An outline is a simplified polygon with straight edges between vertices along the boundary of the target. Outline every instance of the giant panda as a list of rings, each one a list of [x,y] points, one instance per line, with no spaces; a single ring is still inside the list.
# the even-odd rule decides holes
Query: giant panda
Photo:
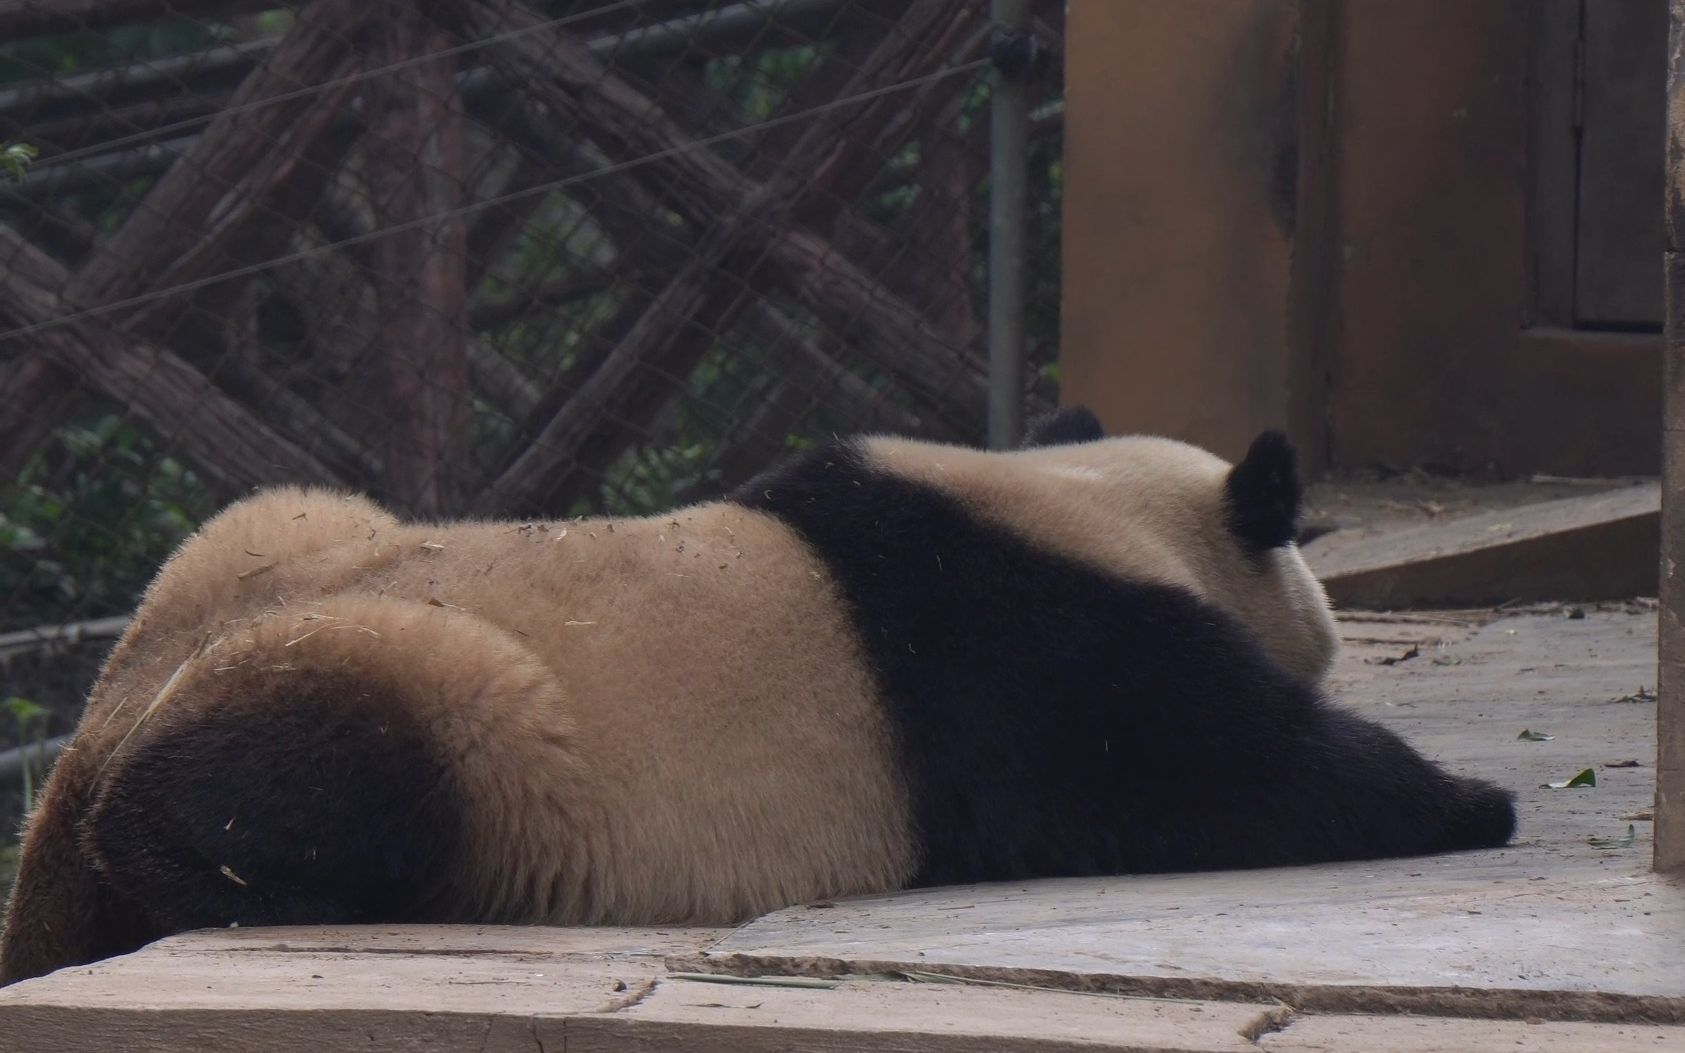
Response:
[[[1298,864],[1502,846],[1514,830],[1512,796],[1490,784],[1440,770],[1393,733],[1325,700],[1319,686],[1337,646],[1328,601],[1292,542],[1302,500],[1294,453],[1280,433],[1264,433],[1236,466],[1193,446],[1154,437],[1104,437],[1093,415],[1069,409],[1038,425],[1023,450],[993,452],[887,437],[831,441],[775,468],[725,499],[643,519],[406,524],[361,497],[284,487],[238,502],[206,525],[163,566],[93,689],[81,724],[28,825],[0,961],[4,983],[126,951],[169,933],[208,926],[409,921],[642,925],[732,923],[789,904],[931,884]]]

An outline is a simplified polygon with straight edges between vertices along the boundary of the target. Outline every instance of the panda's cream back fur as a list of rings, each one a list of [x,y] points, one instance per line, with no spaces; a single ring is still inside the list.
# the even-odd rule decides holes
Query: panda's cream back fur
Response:
[[[828,445],[764,476],[728,500],[643,519],[405,525],[364,499],[287,487],[240,502],[209,523],[164,566],[96,685],[80,728],[29,824],[0,964],[0,983],[118,952],[165,933],[206,924],[426,920],[638,924],[731,922],[791,903],[942,881],[1309,861],[1501,844],[1514,818],[1498,790],[1440,773],[1391,734],[1323,704],[1316,693],[1335,640],[1325,597],[1282,531],[1298,510],[1290,450],[1263,442],[1239,469],[1191,447],[1152,438],[1085,442],[1000,454],[885,438]]]
[[[867,460],[891,476],[917,481],[952,496],[980,518],[996,522],[1041,549],[1066,555],[1113,577],[1186,589],[1232,615],[1259,637],[1267,652],[1285,669],[1311,681],[1320,680],[1334,660],[1337,636],[1326,595],[1294,546],[1276,547],[1249,558],[1228,537],[1223,483],[1232,466],[1201,448],[1157,437],[1126,437],[998,453],[884,437],[865,443]]]
[[[212,699],[269,696],[304,670],[325,669],[380,686],[449,745],[466,810],[461,868],[449,887],[466,917],[559,923],[730,922],[799,898],[843,895],[896,885],[912,871],[904,796],[869,679],[822,566],[772,517],[730,505],[701,506],[654,519],[400,525],[365,502],[330,493],[285,489],[248,499],[208,525],[162,572],[123,651],[146,656],[145,665],[94,694],[89,716],[149,704],[157,685],[181,673],[154,718],[160,727],[188,723]]]

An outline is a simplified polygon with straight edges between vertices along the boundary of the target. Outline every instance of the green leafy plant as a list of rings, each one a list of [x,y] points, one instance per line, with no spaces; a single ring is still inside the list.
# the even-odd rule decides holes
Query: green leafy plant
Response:
[[[168,552],[214,510],[217,500],[183,464],[163,452],[148,433],[117,416],[107,416],[60,428],[13,484],[0,487],[0,594],[9,600],[2,617],[5,627],[20,628],[64,619],[125,613]]]
[[[21,182],[25,177],[30,165],[39,155],[38,147],[25,143],[9,143],[0,148],[0,171],[13,180]]]
[[[32,700],[17,696],[12,696],[0,701],[0,710],[4,710],[15,722],[17,742],[27,751],[30,746],[39,747],[45,740],[50,711]],[[35,767],[27,761],[21,766],[23,803],[26,814],[33,806],[35,790]]]
[[[601,487],[601,505],[609,514],[626,515],[648,514],[674,506],[689,489],[700,482],[706,469],[706,450],[700,443],[687,445],[633,450],[614,474],[618,476],[618,485]]]

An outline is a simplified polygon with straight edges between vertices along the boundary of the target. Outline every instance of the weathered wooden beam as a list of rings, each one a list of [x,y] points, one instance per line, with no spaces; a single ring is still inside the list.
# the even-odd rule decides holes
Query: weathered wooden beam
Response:
[[[614,156],[653,156],[661,160],[632,170],[643,185],[661,190],[665,203],[709,231],[694,258],[677,272],[624,342],[500,477],[481,503],[486,510],[509,505],[542,507],[582,469],[599,471],[627,442],[626,428],[672,396],[672,377],[682,377],[747,303],[742,286],[788,270],[818,282],[817,289],[857,291],[856,282],[838,281],[829,244],[809,229],[822,229],[850,203],[911,131],[918,104],[897,94],[878,96],[810,123],[774,170],[758,181],[694,143],[658,106],[563,34],[549,31],[512,0],[462,0],[461,15],[476,35],[506,37],[505,60],[529,77],[535,93],[554,114]],[[845,98],[928,72],[973,41],[976,10],[957,0],[920,0],[909,7],[842,90]],[[940,404],[981,407],[981,381],[968,393],[964,374],[943,377]],[[900,352],[913,359],[939,355],[934,339],[911,311],[913,339],[900,341]],[[850,319],[905,320],[874,303],[856,301]],[[615,434],[601,428],[604,420],[617,423]]]
[[[33,169],[23,184],[3,187],[0,198],[26,205],[34,199],[58,200],[73,192],[93,188],[109,190],[130,179],[154,175],[168,168],[192,147],[197,137],[184,135],[88,157],[74,164],[46,165]]]
[[[0,123],[0,139],[27,141],[39,150],[43,165],[51,166],[57,156],[75,151],[78,158],[89,159],[123,153],[124,148],[197,130],[227,103],[227,93],[204,95],[183,95],[140,101],[120,102],[93,112],[64,117]]]
[[[30,36],[71,33],[103,28],[120,23],[176,17],[196,18],[203,21],[219,21],[233,16],[281,6],[274,0],[0,0],[0,40],[14,41]]]
[[[972,289],[971,268],[979,246],[973,244],[973,193],[984,183],[986,153],[972,153],[969,142],[958,136],[950,119],[922,129],[920,165],[912,177],[918,193],[917,205],[895,247],[904,258],[894,276],[920,294],[917,298],[945,346],[957,348],[981,348],[985,329]],[[987,127],[980,119],[976,126]]]
[[[621,312],[634,319],[645,288],[682,268],[694,255],[698,236],[694,225],[650,225],[648,218],[658,207],[656,198],[629,180],[601,180],[570,191],[613,245],[613,266],[573,274],[536,289],[471,305],[471,326],[480,331],[510,322],[540,306],[613,290],[627,301]],[[775,285],[769,281],[765,289],[752,287],[748,315],[752,337],[769,349],[766,367],[810,395],[823,392],[825,404],[861,427],[883,427],[905,434],[948,434],[934,414],[906,410],[847,370],[837,359],[846,348],[828,346],[771,305]],[[550,123],[534,108],[510,106],[494,109],[471,97],[468,110],[521,146],[532,174],[512,178],[511,189],[546,173],[583,171],[606,162],[586,156],[578,139]],[[615,321],[593,335],[593,341],[609,340],[599,352],[585,352],[556,390],[570,393],[603,361],[628,325]],[[508,216],[484,217],[470,229],[470,265],[489,266],[490,259],[474,260],[476,243],[488,254]],[[908,358],[876,344],[861,358],[894,377]],[[886,248],[871,269],[889,266],[890,253]],[[518,400],[500,402],[519,420]],[[799,138],[792,125],[783,153]],[[879,299],[889,302],[896,298],[879,287]],[[475,386],[485,389],[476,360]],[[722,450],[721,458],[733,459],[736,455]],[[851,225],[866,230],[865,222]]]
[[[822,321],[831,332],[852,343],[863,359],[886,371],[962,436],[981,436],[985,410],[983,378],[971,348],[946,347],[923,314],[887,289],[873,276],[835,250],[824,238],[806,230],[791,230],[768,248],[773,266],[766,268],[766,280],[793,295]]]
[[[1667,83],[1667,183],[1665,229],[1665,316],[1663,461],[1658,699],[1654,865],[1658,871],[1685,871],[1685,0],[1670,0],[1670,59]]]
[[[731,428],[711,455],[708,474],[678,496],[678,505],[712,498],[744,482],[788,452],[786,437],[811,430],[813,412],[822,408],[849,431],[950,438],[939,420],[924,417],[897,402],[889,391],[880,390],[848,370],[821,345],[819,335],[807,331],[766,300],[757,300],[746,313],[747,332],[762,350],[760,365],[771,378],[764,390],[745,397],[749,412]]]
[[[957,439],[938,419],[909,410],[894,400],[890,393],[876,388],[847,369],[821,342],[820,334],[809,332],[769,301],[759,299],[747,312],[748,331],[769,353],[764,367],[774,376],[851,423],[852,429],[868,431],[883,430],[902,435],[919,435],[943,439]],[[739,482],[748,476],[737,476],[729,481]]]
[[[135,297],[210,276],[224,266],[241,237],[297,174],[312,145],[344,102],[352,83],[333,84],[358,66],[348,41],[371,14],[358,0],[315,0],[262,70],[244,84],[234,99],[244,110],[223,112],[163,177],[119,230],[100,245],[73,276],[6,228],[12,313],[19,326],[50,324],[17,342],[22,349],[10,374],[0,385],[9,397],[0,411],[0,466],[16,469],[46,432],[52,406],[66,406],[78,380],[88,380],[104,395],[124,404],[181,444],[179,452],[217,481],[241,488],[276,477],[337,482],[341,476],[260,421],[189,362],[141,337],[149,319],[172,307],[171,297],[119,307]],[[63,326],[61,316],[90,308],[100,311],[84,325]],[[322,91],[286,98],[303,85],[329,85]]]
[[[84,381],[105,397],[126,406],[155,431],[167,449],[192,463],[211,483],[229,494],[258,483],[276,481],[340,483],[335,473],[288,438],[277,433],[200,372],[167,349],[126,338],[108,327],[92,324],[51,324],[66,311],[56,291],[64,282],[62,269],[6,227],[0,227],[0,256],[9,262],[0,274],[0,318],[18,327],[45,325],[29,336],[29,354],[10,363],[8,374],[0,374],[0,440],[1,468],[13,467],[18,436],[40,436],[43,403],[14,401],[19,397],[53,400]],[[47,382],[20,392],[12,378],[21,369]],[[53,366],[49,374],[38,373],[42,361]]]
[[[231,90],[279,44],[276,37],[214,46],[205,50],[72,75],[31,80],[0,91],[0,137],[13,135],[44,120],[98,120],[120,108],[147,101],[196,99],[220,109]],[[711,54],[727,53],[749,46],[759,49],[808,42],[861,22],[874,13],[854,0],[748,0],[658,22],[590,36],[585,45],[616,67],[659,76],[675,54],[690,50]],[[461,73],[461,89],[470,95],[496,89],[497,83],[483,67]],[[228,0],[204,0],[223,18],[234,11]],[[278,6],[277,0],[248,0],[258,9]],[[156,6],[164,0],[144,0]]]
[[[520,368],[483,340],[466,334],[464,347],[469,377],[473,387],[507,416],[520,421],[538,405],[544,395],[537,384]],[[323,194],[311,216],[327,242],[357,241],[342,251],[349,265],[340,276],[318,275],[312,280],[366,289],[368,277],[377,271],[376,254],[368,238],[372,230],[363,213],[340,193]],[[334,366],[326,372],[339,376],[361,355],[357,347],[328,354]],[[279,280],[295,303],[307,304],[313,300],[308,284],[286,279],[284,270]],[[367,340],[358,336],[359,327],[353,323],[321,327],[347,336],[345,343],[358,346]],[[300,263],[307,272],[335,265],[336,254],[329,254]],[[471,308],[466,327],[477,331],[491,327],[478,319],[477,308]],[[470,228],[468,252],[472,263],[472,232]],[[472,270],[465,286],[473,285]],[[368,295],[373,298],[373,288],[367,288]]]
[[[311,144],[338,114],[357,83],[348,78],[362,63],[350,44],[373,10],[359,0],[316,0],[302,11],[296,24],[262,69],[244,83],[231,104],[158,182],[121,228],[85,263],[65,292],[67,300],[82,308],[104,307],[146,291],[215,275],[233,239],[265,208],[271,195],[295,175]],[[148,307],[108,311],[102,320],[113,325],[131,323]],[[293,95],[305,86],[317,89]]]
[[[48,348],[37,346],[0,361],[0,478],[15,479],[68,411],[76,393],[67,383],[64,367],[52,358]]]
[[[624,274],[617,268],[606,268],[584,269],[565,277],[546,282],[534,288],[518,288],[511,292],[475,302],[469,311],[469,325],[477,331],[499,328],[536,313],[611,291],[618,282],[647,280],[651,275],[635,268]]]
[[[199,99],[220,108],[243,79],[278,45],[277,37],[220,45],[206,50],[67,75],[28,80],[0,90],[0,135],[19,135],[46,122],[95,121],[119,107]]]
[[[711,311],[707,296],[710,279],[724,266],[723,244],[718,240],[677,272],[624,339],[619,342],[478,501],[476,511],[551,509],[563,484],[578,474],[582,464],[603,465],[637,437],[625,435],[628,420],[640,418],[639,410],[666,394],[661,389],[676,383],[663,367],[683,356],[689,360],[710,343],[720,316]]]
[[[857,350],[831,338],[830,326],[802,326],[772,305],[777,283],[768,280],[764,289],[753,287],[747,310],[748,333],[764,349],[765,365],[790,391],[821,402],[854,428],[954,439],[961,434],[938,415],[939,406],[913,399],[917,408],[909,409],[849,371],[840,360],[849,354],[898,380],[922,363],[921,355],[878,340],[868,340]],[[631,181],[607,180],[582,188],[581,200],[616,248],[612,274],[621,292],[633,296],[651,276],[679,271],[696,251],[693,227],[652,228],[646,220],[655,207],[653,198]],[[578,142],[546,124],[523,117],[512,121],[513,108],[494,118],[514,142],[524,143],[533,156],[570,170],[586,163],[578,154]],[[737,483],[777,451],[746,425],[727,438],[715,461],[721,483]],[[498,323],[511,311],[532,300],[600,291],[595,284],[611,274],[587,272],[563,279],[531,295],[484,303],[470,311],[476,330]],[[607,358],[618,338],[599,333],[612,342],[598,353],[586,353],[556,390],[571,393]],[[897,298],[854,267],[837,263],[858,277],[854,287],[866,291],[860,299],[890,311]],[[717,494],[718,486],[706,481],[684,494],[683,501]],[[830,311],[832,319],[853,321],[853,309]],[[921,324],[911,312],[897,320],[910,325]],[[917,383],[901,384],[902,392],[912,396]],[[475,386],[485,389],[476,360]],[[519,401],[499,401],[511,413]],[[798,138],[790,136],[785,151]],[[873,267],[889,266],[880,259]]]
[[[498,39],[486,52],[497,59],[502,76],[520,84],[550,111],[552,122],[587,136],[615,159],[652,159],[627,170],[626,176],[667,189],[671,208],[702,215],[723,216],[737,212],[753,188],[749,180],[710,150],[695,148],[691,139],[650,98],[610,68],[582,40],[551,26],[519,0],[452,0],[466,31],[476,39]]]
[[[388,0],[381,4],[371,65],[377,68],[410,62],[377,80],[371,93],[370,133],[364,144],[364,169],[377,229],[394,229],[375,242],[375,285],[378,308],[375,354],[381,368],[386,492],[404,509],[423,516],[440,516],[457,510],[467,458],[469,410],[466,341],[466,225],[462,216],[464,131],[462,106],[455,87],[456,58],[436,56],[450,47],[453,40],[411,0]]]
[[[326,464],[345,484],[358,487],[385,474],[379,450],[363,441],[353,430],[324,412],[315,402],[289,388],[280,374],[264,365],[255,345],[221,360],[215,369],[218,385],[250,408],[279,432],[296,440],[303,449]]]

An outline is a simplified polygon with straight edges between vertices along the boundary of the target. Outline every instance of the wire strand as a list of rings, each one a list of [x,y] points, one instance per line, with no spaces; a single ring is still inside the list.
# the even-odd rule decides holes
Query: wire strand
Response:
[[[370,79],[429,62],[466,53],[530,33],[564,27],[575,22],[643,5],[650,0],[619,0],[613,4],[567,15],[443,49],[409,57],[383,66],[362,70],[300,88],[222,109],[210,114],[190,118],[57,154],[33,168],[39,171],[47,171],[92,156],[108,153],[134,143],[160,139],[174,132],[201,127],[224,115],[236,115],[323,92],[348,84]]]
[[[366,232],[238,268],[0,332],[0,341],[71,325],[93,317],[140,306],[224,282],[245,277],[449,219],[536,196],[748,136],[835,110],[984,68],[991,62],[985,58],[946,68],[738,128],[694,140],[659,151],[471,203],[425,217]]]

